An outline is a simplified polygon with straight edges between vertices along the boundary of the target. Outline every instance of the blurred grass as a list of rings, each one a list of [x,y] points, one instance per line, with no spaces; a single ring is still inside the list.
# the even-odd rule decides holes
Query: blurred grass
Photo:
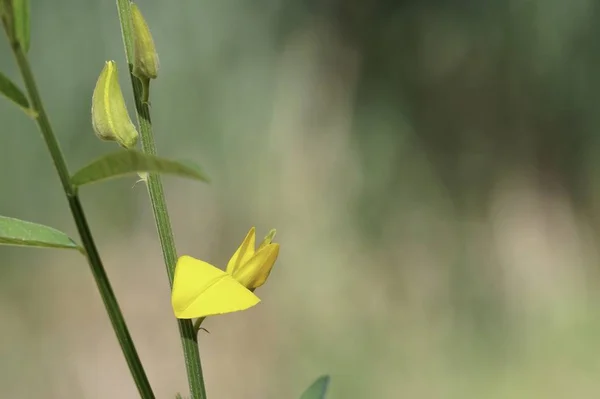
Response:
[[[318,4],[274,0],[255,3],[194,1],[174,4],[138,2],[152,29],[161,60],[161,73],[150,93],[159,155],[193,160],[201,164],[214,182],[209,186],[166,177],[165,182],[179,251],[223,266],[250,225],[257,225],[259,235],[276,226],[283,251],[268,284],[258,292],[264,302],[250,311],[207,320],[208,335],[201,335],[202,356],[210,398],[295,398],[320,374],[331,373],[330,398],[530,398],[597,397],[600,352],[594,342],[599,330],[597,247],[598,218],[597,151],[599,64],[597,5],[589,0],[568,3],[506,0],[487,2],[325,2]],[[0,396],[18,398],[130,398],[136,394],[85,263],[73,253],[0,247]],[[169,291],[145,191],[133,178],[85,188],[82,197],[109,273],[158,397],[170,397],[187,386],[179,343],[169,304]],[[114,59],[123,69],[124,59],[114,3],[60,1],[32,4],[32,62],[48,110],[72,170],[115,147],[95,139],[89,118],[92,88],[105,60]],[[6,101],[0,101],[0,213],[47,224],[75,234],[57,179],[34,124]],[[18,77],[4,40],[0,42],[0,69],[11,77]]]

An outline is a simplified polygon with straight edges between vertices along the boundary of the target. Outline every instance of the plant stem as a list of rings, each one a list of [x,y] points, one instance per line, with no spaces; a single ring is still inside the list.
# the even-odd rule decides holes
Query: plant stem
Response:
[[[147,154],[156,155],[156,149],[152,130],[152,126],[148,104],[143,101],[143,88],[140,80],[132,74],[134,53],[132,20],[131,15],[130,0],[117,0],[117,5],[126,57],[129,68],[136,108],[136,113],[140,131],[143,152]],[[177,256],[172,229],[160,176],[155,173],[148,173],[147,185],[168,277],[170,286],[172,285]],[[190,391],[193,399],[206,399],[206,395],[196,331],[191,320],[177,319],[184,355]]]
[[[142,365],[127,327],[125,321],[103,265],[91,232],[78,195],[70,180],[70,176],[65,160],[42,103],[28,59],[18,42],[11,41],[11,46],[24,81],[31,102],[31,106],[37,113],[36,121],[45,141],[60,180],[85,251],[84,254],[87,259],[97,286],[124,355],[141,397],[145,399],[154,399],[155,397]]]

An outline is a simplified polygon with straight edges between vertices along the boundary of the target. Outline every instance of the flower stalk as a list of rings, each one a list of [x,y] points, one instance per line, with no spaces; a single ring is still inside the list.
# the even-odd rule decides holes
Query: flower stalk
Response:
[[[156,155],[156,151],[149,108],[146,98],[148,88],[144,89],[141,81],[133,73],[133,69],[135,53],[134,48],[133,20],[130,0],[117,0],[117,6],[126,58],[129,66],[130,73],[143,152],[152,155]],[[148,190],[163,255],[170,286],[172,286],[177,256],[172,229],[166,203],[162,182],[159,175],[155,173],[149,173],[146,180]],[[207,399],[202,371],[196,332],[191,320],[184,320],[178,319],[177,321],[184,353],[186,369],[190,391],[193,399]]]

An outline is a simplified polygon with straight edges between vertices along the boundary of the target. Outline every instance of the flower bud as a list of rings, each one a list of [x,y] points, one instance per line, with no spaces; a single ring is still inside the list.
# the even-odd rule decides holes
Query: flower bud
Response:
[[[156,79],[159,67],[158,57],[156,51],[153,39],[148,26],[136,3],[131,3],[131,9],[134,38],[134,49],[133,74],[141,79]]]
[[[127,149],[135,148],[138,138],[138,133],[129,116],[118,80],[118,73],[115,61],[107,61],[99,77],[94,90],[92,101],[92,122],[95,133],[100,139],[110,141],[116,141],[123,147]]]

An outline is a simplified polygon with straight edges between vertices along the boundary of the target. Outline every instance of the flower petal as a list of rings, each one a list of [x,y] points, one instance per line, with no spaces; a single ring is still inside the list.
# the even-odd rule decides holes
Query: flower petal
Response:
[[[178,261],[176,266],[171,300],[173,309],[176,317],[182,319],[198,318],[213,315],[228,313],[247,309],[257,304],[261,300],[228,274],[208,263],[188,256],[181,256]]]
[[[255,227],[252,227],[247,234],[244,240],[240,246],[236,251],[229,261],[225,271],[231,275],[233,275],[239,267],[250,260],[254,256],[255,252]]]
[[[233,276],[239,282],[250,290],[253,290],[259,287],[265,283],[278,256],[279,252],[279,244],[277,243],[266,245],[259,251],[247,262],[237,269]]]

